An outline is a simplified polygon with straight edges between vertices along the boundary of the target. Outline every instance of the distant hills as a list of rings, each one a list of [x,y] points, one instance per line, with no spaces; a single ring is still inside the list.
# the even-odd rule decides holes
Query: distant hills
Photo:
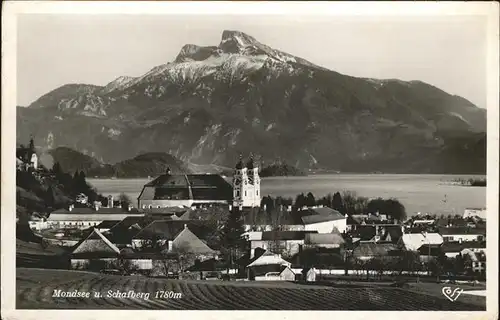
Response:
[[[168,154],[185,163],[195,163],[216,168],[232,168],[239,155],[252,153],[268,164],[280,158],[301,170],[330,170],[342,172],[431,173],[486,173],[486,110],[477,107],[464,98],[449,94],[429,84],[418,81],[384,80],[352,77],[328,70],[296,56],[271,48],[245,33],[227,30],[222,33],[221,43],[206,47],[188,44],[181,48],[175,60],[155,67],[140,77],[121,76],[105,86],[86,84],[67,84],[46,94],[27,107],[17,107],[17,141],[26,141],[34,133],[36,145],[45,148],[67,147],[81,151],[102,163],[123,163],[113,168],[118,174],[133,171],[127,161],[133,161],[141,169],[133,174],[153,173],[165,163],[179,164],[173,159],[164,158],[156,162],[143,159],[129,160],[143,154]],[[81,165],[93,167],[92,160],[86,159]]]
[[[140,155],[130,159],[113,164],[105,164],[92,157],[66,147],[60,147],[49,151],[53,158],[53,162],[59,162],[63,171],[68,172],[83,171],[87,177],[94,177],[109,178],[113,177],[120,178],[137,178],[141,177],[154,176],[165,173],[166,169],[169,168],[173,174],[192,173],[192,169],[182,161],[166,153],[148,153]]]
[[[263,167],[260,171],[260,177],[281,176],[305,176],[306,174],[305,172],[293,166],[289,165],[285,163],[276,163],[271,165]]]

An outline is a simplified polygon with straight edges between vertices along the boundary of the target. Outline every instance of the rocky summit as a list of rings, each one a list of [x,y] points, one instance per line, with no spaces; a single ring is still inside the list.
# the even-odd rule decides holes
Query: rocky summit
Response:
[[[27,107],[17,107],[17,141],[25,141],[34,133],[37,146],[52,148],[66,146],[92,155],[103,162],[115,163],[147,152],[166,152],[186,162],[232,166],[240,153],[247,154],[251,152],[265,162],[281,160],[303,169],[312,168],[350,172],[451,173],[484,173],[486,165],[486,110],[477,107],[465,99],[445,92],[428,84],[418,81],[383,80],[351,77],[323,68],[301,58],[269,47],[243,32],[224,31],[219,45],[205,47],[189,44],[183,46],[174,61],[153,68],[147,73],[138,77],[122,76],[105,86],[85,84],[67,84],[46,94]]]

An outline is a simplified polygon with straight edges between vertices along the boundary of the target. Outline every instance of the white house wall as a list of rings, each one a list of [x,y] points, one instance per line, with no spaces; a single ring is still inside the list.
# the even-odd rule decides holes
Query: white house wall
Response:
[[[329,221],[305,225],[305,230],[308,231],[316,231],[319,233],[331,233],[333,229],[333,227],[336,227],[341,233],[345,232],[347,228],[346,219],[340,219],[342,220]]]
[[[477,241],[481,237],[485,238],[484,236],[475,234],[461,234],[457,235],[443,235],[444,242],[449,241],[447,242],[461,241],[465,242],[472,241]]]

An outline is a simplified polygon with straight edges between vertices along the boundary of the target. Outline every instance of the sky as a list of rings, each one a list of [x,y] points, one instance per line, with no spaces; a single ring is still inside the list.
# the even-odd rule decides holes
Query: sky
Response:
[[[487,44],[486,23],[480,16],[348,17],[307,16],[207,15],[162,16],[158,15],[130,15],[24,14],[18,16],[17,37],[17,104],[25,107],[44,94],[62,85],[70,83],[81,83],[105,85],[120,76],[140,76],[154,67],[174,60],[184,44],[219,45],[223,30],[237,30],[247,33],[266,45],[306,59],[313,63],[350,76],[385,79],[420,80],[433,85],[451,94],[462,96],[480,107],[486,108],[486,56]]]

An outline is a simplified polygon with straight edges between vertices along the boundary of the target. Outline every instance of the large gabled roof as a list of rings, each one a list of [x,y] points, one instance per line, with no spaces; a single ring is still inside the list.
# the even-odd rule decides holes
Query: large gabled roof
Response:
[[[204,239],[211,234],[212,234],[212,230],[206,225],[204,221],[178,220],[155,220],[138,232],[134,237],[134,239],[143,240],[149,240],[155,237],[159,239],[170,240],[174,240],[179,233],[187,226],[195,235],[201,239]]]
[[[173,251],[181,253],[181,249],[192,254],[213,254],[215,251],[212,249],[205,243],[196,236],[186,225],[177,235],[174,240],[173,247]]]
[[[275,254],[269,251],[265,251],[264,253],[247,265],[247,267],[253,267],[267,265],[284,265],[289,266],[292,264],[279,256],[281,255]]]
[[[383,243],[365,242],[361,242],[353,251],[353,255],[356,257],[365,257],[370,256],[374,257],[391,255],[395,255],[396,252],[399,252],[399,249],[397,245],[390,243]]]
[[[83,239],[73,247],[72,254],[95,253],[102,253],[116,255],[120,253],[120,250],[108,239],[100,232],[95,228],[87,237]]]
[[[142,192],[139,196],[139,200],[158,199],[173,197],[174,201],[178,197],[197,200],[232,200],[232,186],[222,176],[215,174],[201,174],[175,175],[165,174],[158,177],[145,185]],[[154,192],[144,191],[152,188],[156,190]]]

